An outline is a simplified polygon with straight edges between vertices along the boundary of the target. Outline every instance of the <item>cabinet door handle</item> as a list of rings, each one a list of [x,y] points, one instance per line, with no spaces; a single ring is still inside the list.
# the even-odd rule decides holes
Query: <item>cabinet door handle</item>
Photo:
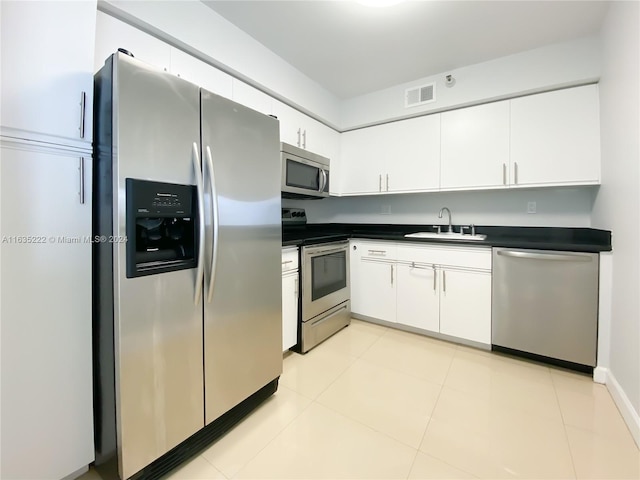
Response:
[[[432,267],[433,273],[433,289],[435,293],[437,286],[437,273],[435,265]]]
[[[502,167],[503,173],[503,185],[506,185],[507,183],[507,178],[506,165],[504,162]]]
[[[297,132],[297,146],[300,147],[301,145],[301,129],[299,128]]]
[[[514,162],[514,184],[518,184],[518,166],[517,162]]]
[[[85,170],[84,157],[79,157],[79,173],[80,183],[79,196],[80,204],[85,204]]]
[[[86,96],[86,92],[82,91],[81,93],[80,106],[80,116],[79,137],[84,139],[85,135],[85,118]]]
[[[394,269],[393,265],[390,265],[391,280],[391,284],[393,287],[394,279]]]
[[[446,292],[446,272],[444,269],[442,272],[442,284],[443,292],[447,293]]]
[[[382,176],[380,173],[379,178],[379,190],[381,193],[382,189]]]
[[[390,175],[386,174],[386,190],[388,193],[389,189],[389,176]]]
[[[306,149],[306,129],[305,129],[302,134],[303,144],[302,143],[302,148]]]
[[[369,254],[376,255],[386,255],[386,251],[382,250],[370,250],[372,249],[368,250]]]

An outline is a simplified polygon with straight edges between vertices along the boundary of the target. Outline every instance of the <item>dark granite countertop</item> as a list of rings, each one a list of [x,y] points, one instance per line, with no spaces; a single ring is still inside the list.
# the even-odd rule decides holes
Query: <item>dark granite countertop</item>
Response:
[[[611,251],[611,231],[589,228],[536,227],[480,226],[476,226],[476,233],[487,235],[485,240],[470,240],[443,238],[431,238],[427,239],[407,238],[403,236],[410,233],[435,231],[432,225],[346,224],[328,223],[330,224],[307,224],[304,228],[293,230],[285,229],[283,233],[283,246],[299,246],[351,238],[387,240],[401,242],[459,245],[468,245],[498,247],[587,252]],[[455,224],[454,231],[458,232],[461,228]]]

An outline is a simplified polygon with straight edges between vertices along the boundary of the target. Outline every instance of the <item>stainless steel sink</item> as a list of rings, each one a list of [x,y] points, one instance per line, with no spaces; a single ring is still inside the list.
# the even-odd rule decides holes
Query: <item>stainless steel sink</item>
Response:
[[[482,234],[475,234],[475,235],[450,232],[443,232],[439,233],[435,232],[418,232],[404,235],[407,238],[422,238],[427,239],[427,238],[447,240],[461,240],[478,241],[486,239],[486,235]]]

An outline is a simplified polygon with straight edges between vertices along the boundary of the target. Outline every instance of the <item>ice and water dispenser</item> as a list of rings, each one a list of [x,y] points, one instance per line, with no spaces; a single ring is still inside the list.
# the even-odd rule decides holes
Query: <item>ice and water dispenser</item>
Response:
[[[195,186],[163,183],[133,179],[126,179],[126,188],[127,278],[143,276],[191,268],[195,268],[197,263],[197,201]]]

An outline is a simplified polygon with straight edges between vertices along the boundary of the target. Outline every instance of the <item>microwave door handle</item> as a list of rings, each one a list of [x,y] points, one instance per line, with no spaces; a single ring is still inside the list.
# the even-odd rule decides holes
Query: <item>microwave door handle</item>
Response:
[[[210,147],[208,145],[206,149],[207,165],[209,174],[212,204],[212,217],[213,239],[212,255],[210,267],[209,285],[207,295],[207,303],[211,303],[213,292],[214,283],[219,247],[218,249],[219,237],[219,213],[218,202],[212,156]]]
[[[323,192],[326,185],[327,179],[326,173],[324,169],[320,167],[321,179],[319,192],[321,193]]]
[[[192,145],[192,160],[196,182],[196,187],[198,207],[198,218],[199,236],[197,268],[196,272],[195,287],[194,304],[198,304],[202,290],[203,279],[204,275],[204,267],[203,262],[205,243],[205,222],[204,203],[203,180],[200,160],[198,152],[198,146],[195,141]]]

